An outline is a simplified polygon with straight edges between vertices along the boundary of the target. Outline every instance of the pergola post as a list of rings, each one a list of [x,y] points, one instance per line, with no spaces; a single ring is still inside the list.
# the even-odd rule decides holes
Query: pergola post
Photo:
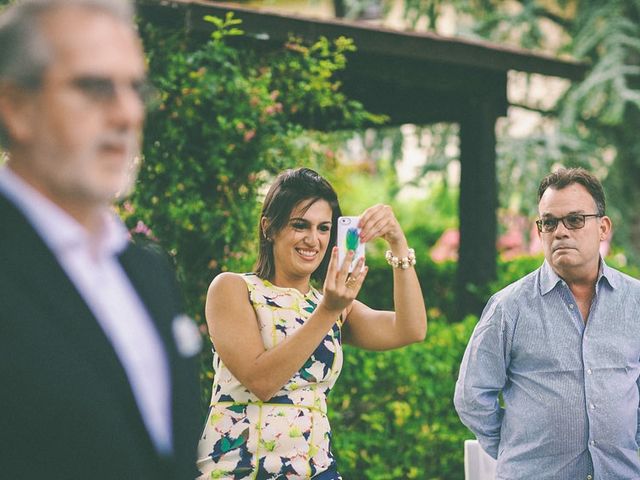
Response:
[[[469,314],[480,314],[484,305],[483,299],[477,293],[486,291],[486,285],[496,279],[496,245],[497,221],[496,210],[498,205],[496,171],[496,144],[495,125],[501,109],[496,106],[496,100],[490,97],[480,98],[471,98],[468,111],[460,121],[460,151],[461,171],[459,205],[460,237],[458,270],[456,280],[456,294],[460,317]]]

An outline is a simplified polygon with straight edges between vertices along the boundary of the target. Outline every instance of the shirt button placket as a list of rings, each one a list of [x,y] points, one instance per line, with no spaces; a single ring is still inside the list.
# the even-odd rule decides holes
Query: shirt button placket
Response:
[[[593,370],[586,366],[591,363],[589,359],[590,348],[589,343],[589,329],[587,325],[583,333],[582,346],[582,350],[584,370],[584,385],[587,404],[587,423],[590,431],[590,435],[594,435],[597,425],[594,418],[596,414],[596,403],[592,397],[592,387],[594,379],[593,374]],[[589,442],[589,448],[596,448],[597,442],[592,438]],[[586,479],[593,480],[593,474],[589,474]]]

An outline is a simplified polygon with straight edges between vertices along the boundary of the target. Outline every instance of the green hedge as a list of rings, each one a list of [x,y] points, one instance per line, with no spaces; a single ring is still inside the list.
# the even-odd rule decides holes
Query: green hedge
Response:
[[[454,318],[455,305],[454,292],[453,288],[456,269],[456,262],[435,263],[428,258],[426,252],[416,251],[417,260],[416,271],[420,280],[427,307],[430,311],[430,315],[450,319]],[[393,309],[393,298],[391,294],[391,287],[393,280],[393,272],[382,255],[372,255],[368,253],[366,261],[369,269],[364,286],[357,298],[373,308],[380,309]]]
[[[388,352],[369,352],[345,346],[345,362],[341,376],[329,399],[330,416],[333,430],[333,446],[340,472],[349,480],[427,479],[454,480],[463,478],[463,441],[474,436],[458,421],[452,402],[454,387],[461,358],[476,321],[475,317],[469,317],[460,323],[450,324],[440,319],[430,319],[428,337],[423,343]]]

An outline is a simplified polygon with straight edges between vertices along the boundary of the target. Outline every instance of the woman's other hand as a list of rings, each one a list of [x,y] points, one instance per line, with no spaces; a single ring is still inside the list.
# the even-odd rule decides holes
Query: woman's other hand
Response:
[[[368,242],[376,238],[383,238],[389,245],[394,254],[404,256],[408,248],[406,238],[402,229],[392,209],[389,205],[377,204],[365,210],[360,216],[359,227],[361,230],[361,242]]]
[[[393,289],[394,311],[376,310],[357,300],[353,301],[345,315],[344,330],[344,341],[353,345],[372,350],[387,350],[422,341],[425,337],[427,328],[427,318],[422,291],[414,268],[393,268]],[[409,256],[409,247],[404,233],[390,206],[379,204],[366,209],[360,216],[361,241],[368,242],[376,238],[382,238],[387,242],[392,253],[396,257],[403,258]]]

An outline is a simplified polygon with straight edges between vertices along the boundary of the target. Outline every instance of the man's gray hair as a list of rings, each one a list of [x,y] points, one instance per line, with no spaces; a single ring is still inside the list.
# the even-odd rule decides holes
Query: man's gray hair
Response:
[[[42,17],[58,9],[70,7],[87,9],[103,12],[133,26],[134,8],[129,0],[22,0],[12,4],[0,11],[0,84],[7,82],[23,88],[34,89],[40,85],[44,72],[53,60],[53,54],[42,30]],[[0,122],[0,145],[6,144],[7,138],[3,127]]]

